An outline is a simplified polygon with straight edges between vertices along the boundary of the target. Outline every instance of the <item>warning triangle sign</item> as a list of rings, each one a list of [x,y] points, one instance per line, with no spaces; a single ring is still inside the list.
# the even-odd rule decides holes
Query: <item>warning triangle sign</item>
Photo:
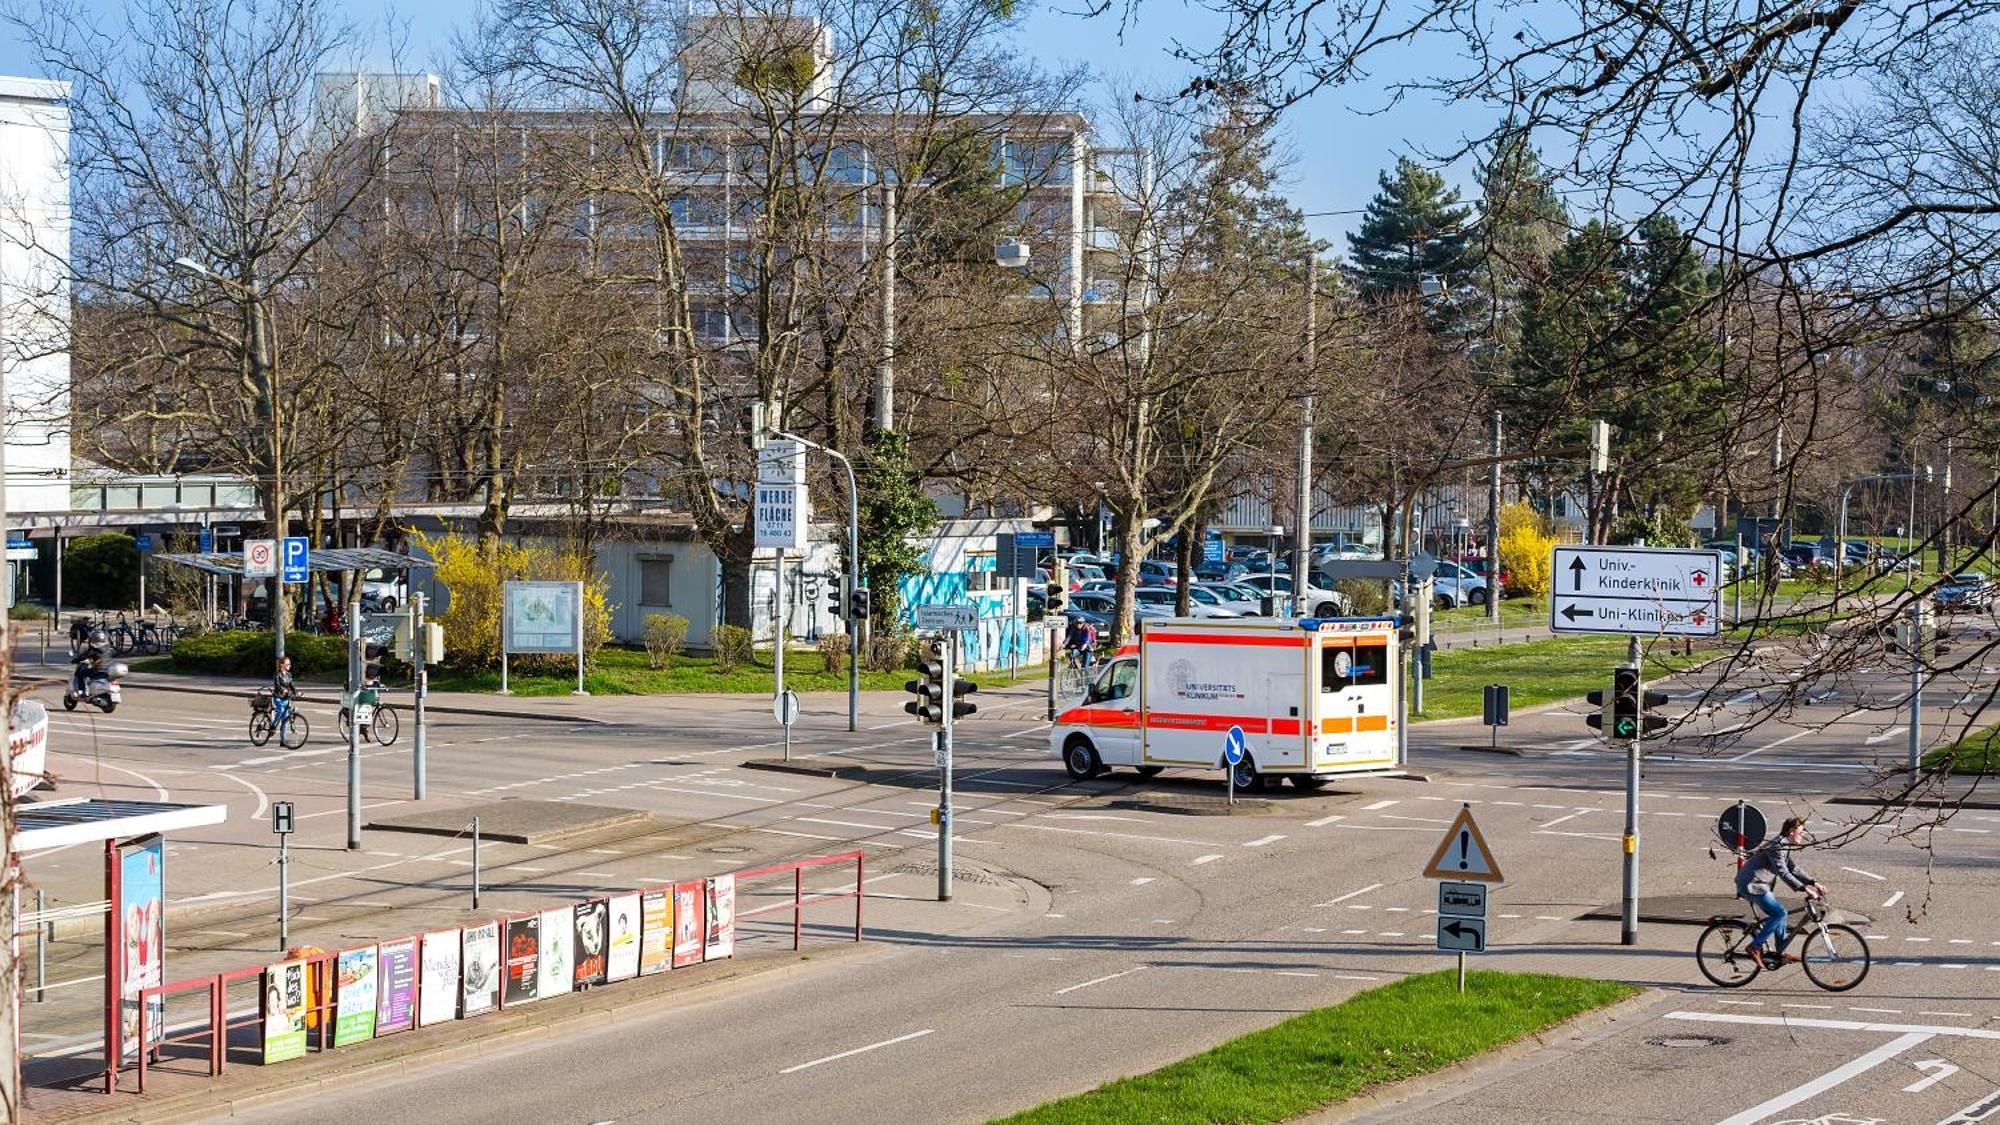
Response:
[[[1503,881],[1503,876],[1474,819],[1469,804],[1462,808],[1422,874],[1429,878],[1497,883]]]

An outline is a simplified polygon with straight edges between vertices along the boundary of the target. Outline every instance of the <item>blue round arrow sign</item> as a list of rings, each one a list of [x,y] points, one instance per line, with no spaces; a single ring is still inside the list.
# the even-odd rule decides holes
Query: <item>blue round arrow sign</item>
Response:
[[[1226,732],[1224,747],[1224,756],[1227,762],[1231,765],[1240,763],[1244,757],[1246,746],[1246,735],[1240,726],[1233,726]]]

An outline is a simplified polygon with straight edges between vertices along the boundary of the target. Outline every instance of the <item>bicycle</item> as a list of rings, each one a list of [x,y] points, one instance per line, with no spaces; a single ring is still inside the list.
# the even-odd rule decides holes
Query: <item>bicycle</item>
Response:
[[[116,626],[111,626],[108,630],[114,654],[122,656],[131,653],[136,642],[136,634],[128,622],[126,614],[120,611]]]
[[[303,746],[309,737],[309,724],[304,714],[297,710],[289,699],[274,699],[269,689],[261,689],[252,697],[249,736],[253,746],[261,747],[267,744],[275,732],[282,748],[295,750]]]
[[[393,706],[380,702],[378,683],[362,688],[358,705],[345,691],[339,715],[339,730],[342,741],[346,740],[356,712],[360,715],[362,740],[385,746],[394,742],[399,732],[399,715]]]
[[[1781,964],[1799,963],[1812,983],[1826,991],[1843,992],[1858,986],[1866,976],[1872,963],[1870,950],[1864,937],[1850,925],[1828,922],[1824,895],[1806,900],[1804,911],[1805,920],[1777,943]],[[1759,922],[1739,916],[1715,916],[1696,942],[1697,965],[1704,976],[1716,985],[1727,988],[1744,987],[1767,967],[1752,944]],[[1785,953],[1793,938],[1804,936],[1804,951],[1796,956]]]
[[[137,625],[134,634],[133,647],[145,655],[157,655],[164,650],[162,629],[149,619],[142,618]]]
[[[1095,656],[1085,650],[1072,648],[1065,651],[1058,687],[1064,695],[1080,695],[1086,690],[1095,669]]]

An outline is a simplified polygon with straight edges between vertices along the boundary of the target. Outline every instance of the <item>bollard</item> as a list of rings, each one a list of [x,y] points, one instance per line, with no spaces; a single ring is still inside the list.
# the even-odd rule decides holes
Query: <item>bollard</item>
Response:
[[[36,906],[36,981],[34,1001],[38,1003],[43,1002],[46,979],[45,942],[50,926],[46,918],[44,892],[38,889],[35,896]]]
[[[472,838],[472,907],[476,910],[479,906],[480,882],[480,844],[479,817],[475,816],[471,824]]]

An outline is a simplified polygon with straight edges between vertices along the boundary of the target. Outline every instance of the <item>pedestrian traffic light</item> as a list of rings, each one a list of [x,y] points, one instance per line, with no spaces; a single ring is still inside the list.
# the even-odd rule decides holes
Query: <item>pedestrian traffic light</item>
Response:
[[[848,579],[844,576],[836,576],[828,592],[829,600],[827,604],[828,610],[834,617],[844,619],[849,615]]]
[[[1067,588],[1059,585],[1051,588],[1045,596],[1044,609],[1044,617],[1051,617],[1063,614],[1066,610]]]
[[[871,617],[871,590],[863,585],[848,590],[848,615],[851,620],[866,621]]]

